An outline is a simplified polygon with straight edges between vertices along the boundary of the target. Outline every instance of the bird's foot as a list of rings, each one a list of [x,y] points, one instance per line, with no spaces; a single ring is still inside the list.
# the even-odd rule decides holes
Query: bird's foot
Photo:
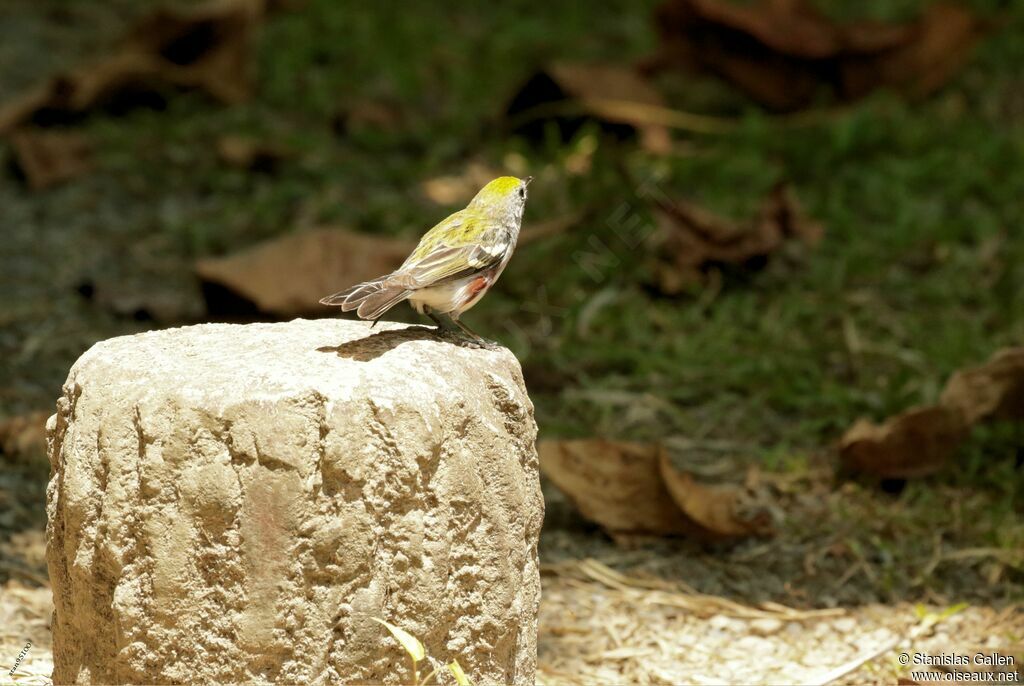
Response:
[[[473,349],[482,349],[494,351],[504,348],[500,343],[469,334],[461,330],[439,326],[435,330],[438,337],[458,346]]]
[[[480,348],[492,351],[498,351],[504,349],[504,347],[501,343],[487,339],[481,338],[477,343]]]
[[[469,348],[496,350],[501,347],[498,343],[482,338],[463,323],[449,316],[443,318],[428,309],[425,313],[437,324],[437,335],[455,344]]]

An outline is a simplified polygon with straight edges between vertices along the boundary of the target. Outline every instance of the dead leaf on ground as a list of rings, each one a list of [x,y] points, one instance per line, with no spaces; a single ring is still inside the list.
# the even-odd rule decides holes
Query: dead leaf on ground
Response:
[[[756,506],[755,502],[745,499],[745,491],[733,485],[712,485],[697,483],[692,475],[676,469],[667,453],[662,452],[659,466],[661,476],[674,502],[696,525],[704,538],[719,539],[771,534],[773,526],[772,518],[768,510]]]
[[[584,517],[598,524],[614,537],[625,534],[690,535],[704,539],[717,540],[768,534],[771,530],[771,518],[767,510],[757,507],[739,488],[729,485],[707,485],[696,482],[691,475],[676,470],[663,446],[655,444],[620,442],[597,439],[562,441],[539,441],[538,447],[542,472],[564,493]]]
[[[957,372],[950,378],[937,405],[911,408],[878,425],[864,419],[858,420],[841,439],[839,449],[843,464],[852,469],[886,478],[905,478],[925,475],[940,470],[953,455],[974,424],[991,419],[1024,420],[1024,347],[999,350],[986,364]]]
[[[963,414],[966,422],[972,424],[989,419],[1024,420],[1024,347],[1001,349],[983,365],[955,372],[948,382],[940,398],[940,403],[947,407],[955,408]]]
[[[982,34],[981,23],[968,9],[950,4],[938,3],[930,6],[918,21],[906,27],[911,38],[900,48],[882,53],[875,57],[861,60],[847,59],[841,63],[842,94],[848,98],[856,98],[867,94],[879,87],[893,87],[912,97],[924,97],[936,91],[949,81],[966,62],[974,46]]]
[[[277,144],[239,135],[226,135],[219,138],[216,145],[219,158],[226,164],[242,169],[269,174],[277,171],[280,165],[288,156],[288,152],[284,147]]]
[[[981,32],[979,23],[968,10],[948,4],[931,5],[917,21],[899,24],[864,21],[842,24],[831,21],[805,0],[761,0],[752,4],[737,4],[720,0],[668,0],[655,11],[655,22],[660,38],[659,51],[642,66],[649,73],[674,66],[711,71],[727,79],[766,107],[783,111],[799,109],[812,105],[820,88],[830,88],[842,99],[854,99],[880,87],[892,87],[910,95],[923,96],[941,87],[964,62]]]
[[[332,311],[319,303],[320,299],[347,286],[388,273],[399,267],[414,246],[412,242],[402,239],[373,236],[340,229],[322,228],[295,233],[267,241],[232,255],[198,260],[195,269],[201,280],[210,314],[227,316],[262,313],[285,317],[309,314],[329,315]]]
[[[598,439],[561,441],[539,441],[538,448],[542,472],[569,498],[582,515],[612,533],[643,533],[663,535],[683,534],[688,531],[687,522],[673,501],[661,477],[659,465],[664,448],[654,444],[616,442]]]
[[[31,464],[36,463],[47,464],[46,449],[46,433],[45,426],[51,412],[45,411],[37,411],[24,415],[12,417],[0,422],[0,458],[9,463],[18,464]]]
[[[858,420],[843,436],[840,448],[843,464],[857,471],[874,474],[883,478],[905,478],[923,476],[941,469],[948,461],[965,435],[967,428],[960,414],[942,406],[931,406],[910,409],[878,425],[864,419]]]
[[[555,62],[544,67],[528,78],[515,94],[506,108],[505,115],[513,131],[534,139],[542,139],[548,122],[555,122],[564,140],[570,140],[588,118],[600,122],[603,128],[620,138],[639,136],[641,145],[652,152],[663,153],[671,150],[671,137],[666,126],[652,122],[647,109],[665,110],[665,103],[658,91],[634,70],[614,65],[591,63]]]
[[[45,189],[83,174],[92,169],[93,163],[92,147],[84,135],[75,132],[63,131],[44,131],[33,127],[16,130],[11,137],[11,141],[15,163],[25,178],[30,188],[37,190]]]
[[[654,277],[660,291],[667,294],[678,294],[688,287],[701,282],[709,269],[727,265],[755,268],[760,266],[788,240],[794,238],[810,246],[819,242],[824,232],[821,225],[807,218],[790,189],[780,183],[771,192],[754,218],[746,223],[737,223],[714,214],[690,202],[658,196],[656,211],[659,229],[653,237],[655,250]]]
[[[25,124],[49,125],[74,121],[95,108],[104,107],[117,111],[142,103],[159,105],[163,99],[161,93],[167,86],[203,90],[225,103],[242,101],[250,95],[251,46],[255,29],[264,14],[264,0],[210,0],[205,3],[185,8],[160,8],[140,19],[128,34],[122,47],[106,57],[55,76],[37,88],[0,107],[0,135]]]

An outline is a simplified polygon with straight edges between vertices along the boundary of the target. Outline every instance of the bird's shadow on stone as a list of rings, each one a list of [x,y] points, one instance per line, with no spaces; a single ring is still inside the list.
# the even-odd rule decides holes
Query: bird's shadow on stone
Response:
[[[463,341],[458,340],[444,333],[439,333],[437,329],[421,326],[414,326],[406,328],[391,330],[383,330],[358,339],[348,341],[337,346],[323,346],[316,349],[320,352],[335,353],[340,357],[365,362],[375,359],[404,343],[412,341],[425,340],[456,346],[463,345]]]

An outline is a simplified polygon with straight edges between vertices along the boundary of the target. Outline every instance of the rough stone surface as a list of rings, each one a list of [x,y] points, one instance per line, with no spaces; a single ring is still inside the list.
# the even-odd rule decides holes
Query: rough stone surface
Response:
[[[534,683],[539,581],[537,545],[543,512],[535,447],[535,422],[518,363],[509,351],[464,348],[438,339],[426,328],[386,324],[370,331],[365,322],[296,320],[285,324],[204,325],[113,339],[95,345],[73,366],[48,431],[52,476],[48,491],[48,560],[54,595],[54,681],[58,683],[197,683],[201,682],[398,683],[410,681],[408,658],[373,617],[386,619],[419,637],[432,657],[458,660],[477,684]]]

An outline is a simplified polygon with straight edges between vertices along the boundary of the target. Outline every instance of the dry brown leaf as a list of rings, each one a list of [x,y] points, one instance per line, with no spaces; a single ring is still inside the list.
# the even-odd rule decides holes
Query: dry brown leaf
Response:
[[[37,411],[25,415],[12,417],[0,422],[0,457],[5,461],[16,464],[41,463],[46,463],[46,435],[45,426],[51,412],[45,411]]]
[[[942,87],[966,61],[981,35],[980,23],[967,9],[953,5],[940,3],[929,7],[918,22],[908,29],[911,39],[898,48],[869,59],[857,60],[847,59],[840,64],[842,93],[845,97],[854,98],[862,96],[881,86],[895,87],[913,97],[923,97]]]
[[[1024,420],[1024,347],[1002,349],[997,352],[983,365],[954,373],[948,382],[940,398],[940,403],[944,406],[957,409],[963,416],[967,423],[972,424],[989,419]]]
[[[661,41],[658,53],[643,65],[648,73],[674,65],[708,70],[726,78],[766,107],[785,111],[811,106],[820,87],[832,88],[840,98],[857,98],[879,87],[891,86],[913,95],[923,95],[940,87],[964,61],[979,33],[978,22],[965,10],[949,5],[934,5],[917,21],[899,25],[867,21],[840,25],[822,15],[807,0],[767,0],[743,5],[721,0],[667,0],[654,14]]]
[[[262,19],[266,8],[264,0],[208,0],[208,2],[187,9],[169,8],[155,10],[139,22],[130,36],[130,42],[138,54],[151,56],[170,82],[179,86],[203,89],[222,102],[233,103],[246,99],[251,92],[250,73],[252,45],[256,28]]]
[[[330,315],[330,310],[319,304],[321,298],[346,286],[391,272],[399,266],[414,247],[414,243],[401,239],[372,236],[339,229],[324,228],[295,233],[267,241],[228,257],[200,259],[195,270],[203,282],[208,307],[214,315],[232,315],[241,313],[223,304],[222,296],[224,291],[248,304],[256,311],[281,317],[288,317],[306,314]]]
[[[210,0],[206,3],[182,9],[158,9],[143,17],[128,34],[124,46],[109,56],[58,75],[17,99],[0,107],[0,135],[29,122],[41,125],[72,121],[98,107],[121,109],[140,102],[152,103],[161,99],[160,91],[167,86],[202,89],[223,102],[232,103],[245,99],[250,93],[250,49],[254,31],[264,12],[264,0]]]
[[[745,493],[734,485],[709,485],[696,482],[690,474],[677,470],[666,452],[661,453],[659,466],[661,476],[668,491],[675,503],[697,527],[697,531],[703,538],[722,539],[745,537],[753,535],[769,535],[772,531],[772,517],[766,509],[745,507]]]
[[[929,406],[910,409],[878,425],[864,419],[858,420],[840,440],[840,454],[844,465],[854,470],[887,478],[904,478],[922,476],[936,472],[946,464],[966,434],[967,426],[958,412],[942,406]]]
[[[650,122],[644,111],[645,107],[665,108],[665,103],[658,91],[634,70],[609,64],[557,62],[546,66],[528,78],[515,94],[506,108],[506,115],[514,131],[536,139],[543,138],[546,122],[555,121],[564,140],[570,139],[587,118],[596,119],[606,129],[622,138],[638,135],[643,146],[652,152],[665,153],[672,147],[668,127]]]
[[[219,138],[216,145],[218,155],[223,162],[232,166],[256,172],[271,173],[275,172],[281,163],[288,155],[288,151],[279,145],[243,136],[233,135],[226,135]]]
[[[908,409],[879,425],[864,419],[858,420],[841,439],[839,449],[842,462],[849,468],[887,478],[905,478],[929,474],[941,469],[955,452],[973,425],[989,419],[1024,420],[1024,348],[1009,348],[998,351],[984,365],[956,372],[947,383],[938,404]]]
[[[655,23],[661,42],[658,54],[646,62],[645,71],[652,71],[678,64],[688,69],[700,68],[712,71],[731,81],[759,102],[774,109],[790,111],[809,102],[818,86],[818,76],[807,63],[837,50],[838,38],[817,15],[794,3],[762,3],[758,5],[740,5],[712,0],[668,0],[655,11]]]
[[[762,208],[751,221],[741,224],[725,219],[689,202],[659,198],[656,212],[659,228],[652,244],[656,247],[655,278],[661,292],[676,295],[688,286],[701,282],[704,274],[710,268],[725,265],[755,267],[780,248],[787,239],[796,238],[809,245],[816,244],[824,234],[821,226],[806,217],[792,192],[782,184],[776,186],[762,204]]]
[[[588,439],[563,441],[539,441],[541,471],[564,493],[584,517],[600,525],[618,542],[636,534],[677,535],[685,534],[708,540],[719,540],[771,533],[772,518],[766,509],[757,507],[747,492],[733,486],[699,484],[689,475],[675,470],[664,447],[660,445]]]
[[[690,530],[686,520],[673,501],[661,477],[659,465],[664,449],[656,444],[625,443],[596,439],[562,441],[539,441],[538,448],[542,472],[570,499],[583,516],[612,533],[684,534]]]
[[[691,0],[687,3],[675,3],[685,10],[693,14],[694,18],[749,35],[767,47],[780,53],[807,58],[820,58],[835,54],[844,44],[840,31],[810,5],[796,1],[781,1],[776,0],[754,5],[744,5],[716,0]]]
[[[93,166],[92,147],[84,135],[75,132],[59,131],[43,131],[36,128],[26,128],[15,131],[11,137],[11,141],[16,163],[31,188],[37,190],[48,188],[88,172]]]

